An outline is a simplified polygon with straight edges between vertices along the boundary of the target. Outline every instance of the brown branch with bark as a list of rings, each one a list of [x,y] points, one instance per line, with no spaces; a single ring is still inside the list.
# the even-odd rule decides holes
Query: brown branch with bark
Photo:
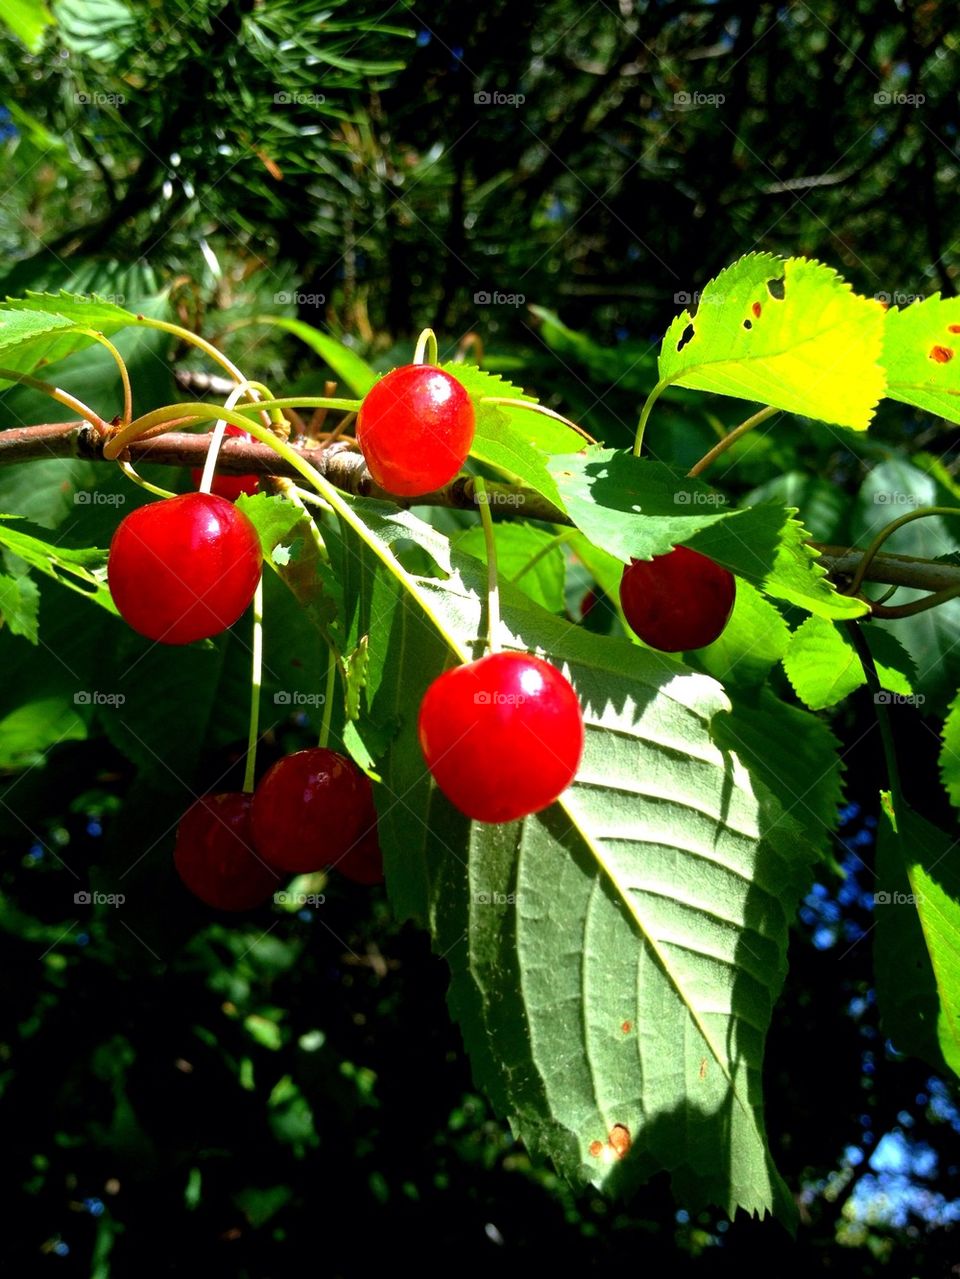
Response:
[[[461,475],[439,490],[408,500],[397,499],[375,485],[359,452],[349,442],[335,441],[327,447],[292,440],[302,457],[333,485],[350,495],[385,500],[395,504],[477,509],[472,477]],[[28,426],[0,431],[0,466],[48,458],[103,461],[104,438],[86,421]],[[863,580],[937,593],[960,588],[960,565],[886,553],[874,556]],[[129,462],[202,468],[209,445],[209,435],[172,431],[130,443]],[[302,478],[296,470],[279,457],[270,446],[226,436],[216,465],[225,474],[252,474]],[[571,519],[539,494],[521,486],[487,480],[487,501],[502,513],[559,525],[571,525]],[[840,585],[854,575],[865,553],[864,549],[810,542],[821,553],[820,564]]]

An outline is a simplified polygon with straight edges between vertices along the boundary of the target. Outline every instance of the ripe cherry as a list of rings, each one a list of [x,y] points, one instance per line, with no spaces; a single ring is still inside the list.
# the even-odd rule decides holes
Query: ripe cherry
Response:
[[[442,791],[468,817],[487,822],[508,822],[538,811],[553,802],[572,781],[580,761],[585,736],[577,694],[564,676],[551,664],[526,652],[494,653],[441,674],[427,690],[419,712],[419,740],[428,768]]]
[[[243,475],[223,474],[215,472],[211,488],[212,493],[233,502],[243,494],[253,495],[259,488],[259,476],[254,474]],[[230,423],[225,426],[225,435],[240,438],[247,442],[253,442],[253,435]],[[202,467],[190,471],[194,484],[199,485],[201,481],[203,472]]]
[[[735,579],[730,572],[707,557],[684,546],[679,546],[648,561],[634,560],[624,569],[620,586],[620,599],[626,619],[633,630],[646,644],[661,651],[672,652],[698,649],[714,642],[724,630],[733,608],[735,597]]]
[[[242,793],[215,793],[199,798],[185,813],[178,826],[174,855],[175,866],[186,887],[197,897],[208,905],[221,910],[238,911],[251,909],[264,903],[282,886],[283,878],[254,851],[250,822],[253,795]]]
[[[369,886],[383,882],[383,859],[375,826],[356,841],[334,865],[333,869],[349,880],[358,884]]]
[[[362,402],[357,421],[356,438],[374,482],[393,496],[420,496],[444,485],[458,473],[471,449],[475,427],[475,415],[471,399],[462,384],[446,372],[429,365],[413,364],[394,369],[373,386]]]
[[[270,865],[295,874],[311,873],[338,863],[370,829],[372,806],[370,781],[347,757],[323,746],[297,752],[279,760],[267,771],[255,791],[252,813],[252,832],[257,850]]]
[[[123,519],[113,535],[108,558],[108,582],[118,611],[133,629],[153,640],[168,644],[184,644],[220,633],[238,620],[252,599],[262,571],[262,552],[258,536],[251,522],[226,499],[207,493],[189,493],[137,508]]]

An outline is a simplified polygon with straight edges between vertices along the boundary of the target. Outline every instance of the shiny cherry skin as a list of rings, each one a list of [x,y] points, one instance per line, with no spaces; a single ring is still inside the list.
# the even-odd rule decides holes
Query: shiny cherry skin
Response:
[[[212,493],[233,502],[243,494],[253,495],[259,488],[259,476],[254,474],[244,475],[222,474],[215,472],[211,488]],[[253,435],[230,423],[225,426],[225,435],[240,438],[247,442],[253,442]],[[195,485],[199,485],[203,475],[202,467],[191,470],[192,479]]]
[[[108,560],[108,583],[119,613],[134,630],[154,641],[169,644],[185,644],[218,634],[236,622],[250,604],[261,575],[262,553],[259,538],[251,522],[226,499],[207,493],[190,493],[138,507],[121,521],[112,538]]]
[[[211,794],[201,797],[185,813],[178,826],[174,855],[175,867],[185,886],[205,904],[220,910],[239,911],[252,909],[266,902],[283,886],[284,879],[254,851],[250,820],[253,796],[249,794],[229,792]]]
[[[442,792],[470,818],[491,823],[507,822],[529,815],[551,804],[573,780],[580,761],[584,739],[582,716],[576,693],[561,672],[544,660],[527,653],[508,652],[492,654],[441,674],[428,689],[421,704],[418,725],[419,741],[428,767]]]
[[[419,496],[441,487],[456,476],[469,453],[475,430],[474,408],[466,389],[453,376],[431,365],[412,364],[392,370],[377,382],[364,398],[357,418],[356,438],[374,482],[385,491],[400,497]]]
[[[370,829],[372,802],[369,779],[347,757],[323,746],[297,752],[279,760],[268,770],[255,790],[252,814],[252,832],[257,851],[271,866],[295,874],[311,873],[337,864]]]
[[[730,572],[709,558],[685,546],[678,546],[669,552],[648,561],[634,560],[624,569],[620,586],[620,600],[627,621],[638,637],[651,647],[666,652],[694,650],[713,643],[723,631],[730,617],[735,601],[735,578]]]

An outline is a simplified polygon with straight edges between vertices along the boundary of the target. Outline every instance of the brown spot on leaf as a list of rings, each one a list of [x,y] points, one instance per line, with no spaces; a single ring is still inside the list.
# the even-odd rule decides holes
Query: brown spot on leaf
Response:
[[[784,300],[785,294],[785,282],[783,277],[767,280],[767,288],[771,296],[778,300]]]
[[[752,305],[752,312],[755,318],[759,318],[761,316],[762,310],[761,304],[756,301]]]
[[[629,1020],[625,1020],[621,1025],[621,1029],[624,1034],[629,1034],[632,1029],[632,1024]]]
[[[954,356],[954,352],[952,348],[939,345],[933,345],[928,357],[938,363],[944,364],[950,362]]]
[[[611,1129],[608,1139],[608,1143],[618,1157],[622,1159],[628,1152],[631,1146],[631,1137],[628,1129],[624,1125],[618,1124]]]
[[[960,324],[952,324],[948,326],[948,332],[956,334],[960,332]]]
[[[700,1080],[706,1079],[707,1071],[707,1058],[702,1058],[699,1069],[699,1076]]]
[[[748,330],[752,329],[752,322],[748,319],[743,320],[743,327]]]
[[[682,350],[685,345],[694,337],[695,333],[693,324],[688,324],[685,328],[677,345],[676,349],[678,353]]]
[[[589,1151],[590,1155],[595,1158],[599,1157],[603,1149],[603,1144],[599,1141],[595,1141],[590,1144]]]

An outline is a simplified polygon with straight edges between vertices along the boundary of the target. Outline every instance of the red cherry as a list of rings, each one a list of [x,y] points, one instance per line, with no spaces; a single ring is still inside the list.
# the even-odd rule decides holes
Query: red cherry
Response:
[[[153,640],[168,644],[184,644],[218,634],[236,622],[250,603],[261,575],[262,553],[258,536],[250,520],[224,498],[204,493],[190,493],[139,507],[123,519],[112,538],[108,561],[108,582],[118,611],[133,629]]]
[[[430,365],[413,364],[394,369],[373,386],[362,402],[357,421],[356,438],[374,482],[392,495],[405,497],[425,494],[443,486],[457,474],[470,451],[475,429],[475,415],[471,400],[463,385],[447,373]]]
[[[244,475],[222,474],[215,472],[211,488],[212,493],[233,502],[243,494],[253,495],[259,488],[259,475]],[[253,436],[248,432],[228,422],[225,428],[225,435],[240,438],[247,442],[253,442]],[[203,472],[202,467],[190,471],[195,485],[200,485]]]
[[[336,864],[369,829],[372,800],[369,780],[347,757],[326,748],[318,747],[290,754],[275,763],[264,776],[255,791],[252,813],[252,830],[256,848],[266,861],[279,869],[298,874],[313,872]]]
[[[250,822],[253,795],[242,793],[217,793],[201,797],[185,813],[178,826],[174,855],[175,866],[186,887],[197,897],[208,905],[221,910],[238,911],[251,909],[264,903],[282,886],[282,878],[254,852]]]
[[[580,760],[585,735],[577,694],[563,675],[549,663],[528,653],[495,653],[445,672],[429,686],[420,708],[418,729],[421,748],[429,769],[441,790],[468,817],[487,822],[509,822],[537,811],[552,803],[573,780]]]
[[[647,561],[634,560],[624,569],[620,586],[620,599],[626,619],[633,630],[646,644],[661,651],[672,652],[698,649],[714,642],[725,628],[734,605],[736,585],[733,574],[709,558],[684,546],[678,546],[669,552]]]
[[[375,826],[354,843],[332,868],[353,882],[370,887],[383,881],[383,859]]]

